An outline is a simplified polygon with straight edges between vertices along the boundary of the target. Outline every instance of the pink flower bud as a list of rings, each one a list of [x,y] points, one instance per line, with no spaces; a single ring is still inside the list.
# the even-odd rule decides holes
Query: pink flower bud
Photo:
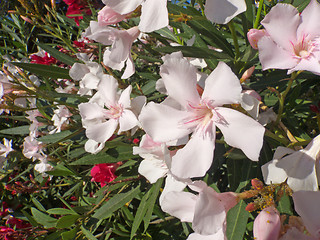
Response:
[[[256,218],[254,222],[254,223],[253,229],[254,239],[259,240],[277,240],[279,236],[281,226],[279,213],[275,207],[271,206],[262,210]]]
[[[117,23],[125,19],[126,15],[122,15],[114,11],[114,10],[107,6],[103,7],[98,13],[98,22],[100,26],[105,26]]]
[[[253,66],[251,67],[244,72],[240,80],[242,82],[243,82],[248,79],[250,78],[250,77],[253,73],[255,69],[255,66]]]
[[[258,42],[262,37],[267,36],[268,36],[268,33],[264,30],[250,29],[248,33],[247,32],[247,37],[251,46],[253,47],[251,48],[258,49]]]

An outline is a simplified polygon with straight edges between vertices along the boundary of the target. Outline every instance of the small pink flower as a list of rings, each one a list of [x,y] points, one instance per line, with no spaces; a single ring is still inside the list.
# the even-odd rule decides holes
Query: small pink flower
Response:
[[[271,206],[262,210],[256,218],[254,222],[253,230],[254,238],[254,239],[261,240],[273,240],[278,239],[278,238],[280,231],[281,225],[280,220],[280,216],[278,211],[275,207]]]
[[[116,169],[121,165],[121,162],[117,162],[119,163],[108,163],[96,164],[91,170],[91,174],[92,178],[91,181],[100,182],[102,187],[106,185],[106,183],[112,182],[113,180],[117,178],[117,177],[115,174]]]

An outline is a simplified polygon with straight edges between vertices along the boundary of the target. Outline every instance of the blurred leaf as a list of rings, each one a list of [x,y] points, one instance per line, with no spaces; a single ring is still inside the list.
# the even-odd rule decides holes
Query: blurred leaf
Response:
[[[278,203],[278,204],[277,208],[280,213],[283,214],[287,214],[292,215],[293,213],[292,208],[292,204],[288,195],[283,195]]]
[[[29,134],[30,131],[29,130],[30,126],[28,125],[24,125],[26,126],[21,126],[12,128],[4,129],[5,130],[0,130],[0,133],[4,134],[13,135],[25,135]]]
[[[77,230],[76,226],[75,228],[72,229],[72,230],[64,232],[61,234],[63,240],[74,240],[76,236]]]
[[[245,232],[246,231],[246,227],[249,216],[249,212],[245,211],[246,204],[242,199],[237,205],[228,211],[227,216],[227,226],[226,233],[228,240],[242,240]]]
[[[70,209],[60,208],[52,208],[48,210],[47,209],[47,213],[51,214],[60,215],[74,214],[74,211],[68,210]]]
[[[95,236],[82,225],[81,228],[83,234],[90,240],[98,240]]]
[[[50,66],[41,64],[23,63],[17,62],[12,62],[10,63],[30,72],[37,75],[48,78],[55,79],[60,79],[58,78],[67,79],[71,79],[71,77],[69,75],[69,70],[67,69],[62,68],[54,66]]]
[[[93,216],[94,218],[101,219],[105,219],[111,216],[113,213],[135,197],[140,193],[140,186],[137,186],[137,187],[125,193],[120,193],[114,196],[110,199],[101,207],[97,210]]]
[[[57,220],[56,227],[60,229],[63,228],[68,228],[70,227],[79,219],[80,215],[65,215],[67,216],[63,216]]]
[[[57,219],[53,218],[46,214],[42,212],[35,208],[31,207],[31,212],[36,221],[40,224],[47,228],[55,227],[56,225]]]
[[[44,143],[52,143],[61,142],[61,140],[62,140],[73,134],[75,131],[66,130],[58,133],[50,134],[49,134],[38,138],[37,140]]]
[[[57,176],[72,176],[76,175],[76,174],[65,166],[60,164],[56,165],[52,171],[48,171],[46,172],[50,175]]]

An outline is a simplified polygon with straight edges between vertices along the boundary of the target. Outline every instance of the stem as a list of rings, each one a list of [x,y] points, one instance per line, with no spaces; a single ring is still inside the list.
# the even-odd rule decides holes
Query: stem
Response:
[[[235,57],[237,60],[240,56],[240,54],[238,40],[234,26],[233,21],[230,21],[228,24],[228,26],[231,32],[234,44],[236,55],[235,53]]]
[[[255,21],[253,28],[256,29],[257,29],[260,21],[260,18],[263,5],[264,0],[260,0],[259,3],[259,5]]]
[[[298,75],[300,73],[295,72],[291,74],[291,78],[289,80],[288,85],[284,92],[282,93],[280,98],[279,101],[279,107],[278,114],[277,118],[275,122],[275,125],[278,125],[281,119],[283,113],[284,107],[284,105],[285,99],[292,86],[294,80]]]
[[[266,129],[265,134],[267,136],[281,143],[286,146],[290,143],[287,139],[283,138],[280,137],[270,131],[271,130]]]

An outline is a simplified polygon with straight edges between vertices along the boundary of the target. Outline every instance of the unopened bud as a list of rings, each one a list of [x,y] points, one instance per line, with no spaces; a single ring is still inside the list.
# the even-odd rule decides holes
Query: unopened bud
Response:
[[[240,79],[241,84],[242,83],[248,79],[250,78],[253,73],[255,69],[255,66],[253,66],[251,67],[245,71]]]
[[[252,187],[256,190],[262,190],[264,186],[264,184],[258,179],[256,178],[251,180]]]
[[[251,212],[257,210],[257,207],[255,203],[253,202],[252,202],[248,204],[245,209],[246,211]]]
[[[34,24],[32,20],[27,17],[20,15],[21,18],[25,21],[31,24]]]

